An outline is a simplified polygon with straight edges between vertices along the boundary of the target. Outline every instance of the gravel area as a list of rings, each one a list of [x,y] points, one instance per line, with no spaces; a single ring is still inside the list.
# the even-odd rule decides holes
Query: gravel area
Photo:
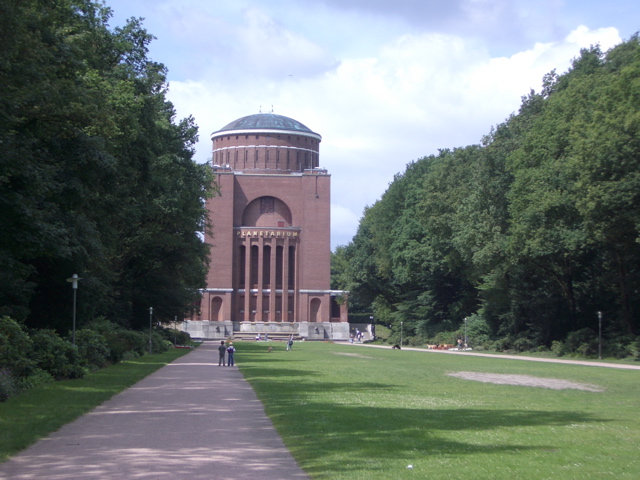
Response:
[[[474,372],[453,372],[448,374],[448,376],[487,383],[545,388],[557,390],[572,389],[583,390],[593,392],[604,392],[605,389],[597,385],[574,382],[566,380],[551,378],[538,377],[526,375],[498,374]]]

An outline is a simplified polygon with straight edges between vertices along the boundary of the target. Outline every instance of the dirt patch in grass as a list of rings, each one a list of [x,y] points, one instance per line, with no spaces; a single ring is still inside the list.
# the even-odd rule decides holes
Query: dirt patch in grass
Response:
[[[373,358],[371,357],[355,353],[336,352],[333,352],[337,355],[340,355],[354,357],[369,359]]]
[[[526,375],[499,374],[472,372],[453,372],[448,374],[450,376],[463,379],[489,383],[511,385],[525,386],[545,388],[558,390],[573,389],[595,392],[604,392],[605,388],[595,385],[569,381],[560,379],[537,377]]]

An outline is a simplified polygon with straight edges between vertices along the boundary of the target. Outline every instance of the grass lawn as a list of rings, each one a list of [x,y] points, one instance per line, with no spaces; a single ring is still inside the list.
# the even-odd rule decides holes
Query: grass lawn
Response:
[[[256,391],[285,443],[304,470],[315,479],[388,479],[392,478],[469,479],[640,479],[640,372],[597,367],[383,349],[315,342],[296,343],[290,353],[284,346],[273,342],[274,352],[269,354],[264,343],[242,343],[237,359],[240,370]],[[547,388],[486,383],[449,376],[457,372],[524,375],[591,385],[604,391],[571,389],[557,390]]]
[[[189,349],[172,349],[165,353],[144,356],[132,361],[126,361],[91,374],[82,379],[55,382],[47,385],[29,390],[0,404],[0,462],[80,416],[179,357],[189,352]]]

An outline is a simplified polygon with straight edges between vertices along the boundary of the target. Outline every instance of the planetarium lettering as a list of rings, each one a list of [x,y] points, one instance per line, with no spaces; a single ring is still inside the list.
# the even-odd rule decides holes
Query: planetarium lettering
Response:
[[[295,231],[267,230],[238,230],[236,234],[239,237],[270,237],[279,238],[290,237],[294,237],[294,238],[299,236],[299,232]]]

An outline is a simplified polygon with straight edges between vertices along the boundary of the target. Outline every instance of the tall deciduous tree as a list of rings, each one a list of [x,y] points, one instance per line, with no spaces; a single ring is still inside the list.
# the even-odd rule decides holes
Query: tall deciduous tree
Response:
[[[381,199],[366,210],[357,233],[345,250],[352,293],[378,310],[377,317],[396,324],[402,321],[406,332],[423,334],[454,327],[465,317],[475,313],[498,335],[526,338],[547,345],[575,330],[594,326],[597,310],[606,312],[610,333],[637,333],[640,327],[640,146],[640,42],[637,35],[605,54],[596,46],[583,50],[569,71],[559,76],[554,70],[544,77],[542,93],[524,96],[520,110],[490,132],[480,145],[444,151],[411,163],[403,174],[397,175]]]
[[[145,324],[147,307],[154,306],[159,319],[182,315],[195,298],[205,280],[207,248],[199,234],[207,227],[203,199],[211,193],[211,178],[207,166],[193,163],[193,146],[197,138],[197,128],[192,118],[176,122],[174,109],[166,99],[166,69],[147,58],[148,45],[154,38],[133,18],[124,27],[111,30],[107,24],[112,12],[101,4],[85,0],[64,0],[52,2],[42,0],[6,1],[1,3],[0,82],[3,86],[0,104],[0,217],[3,233],[0,238],[0,306],[2,312],[25,318],[34,326],[52,326],[63,330],[69,319],[71,293],[65,278],[74,273],[80,274],[79,307],[80,319],[106,313],[125,325]]]

